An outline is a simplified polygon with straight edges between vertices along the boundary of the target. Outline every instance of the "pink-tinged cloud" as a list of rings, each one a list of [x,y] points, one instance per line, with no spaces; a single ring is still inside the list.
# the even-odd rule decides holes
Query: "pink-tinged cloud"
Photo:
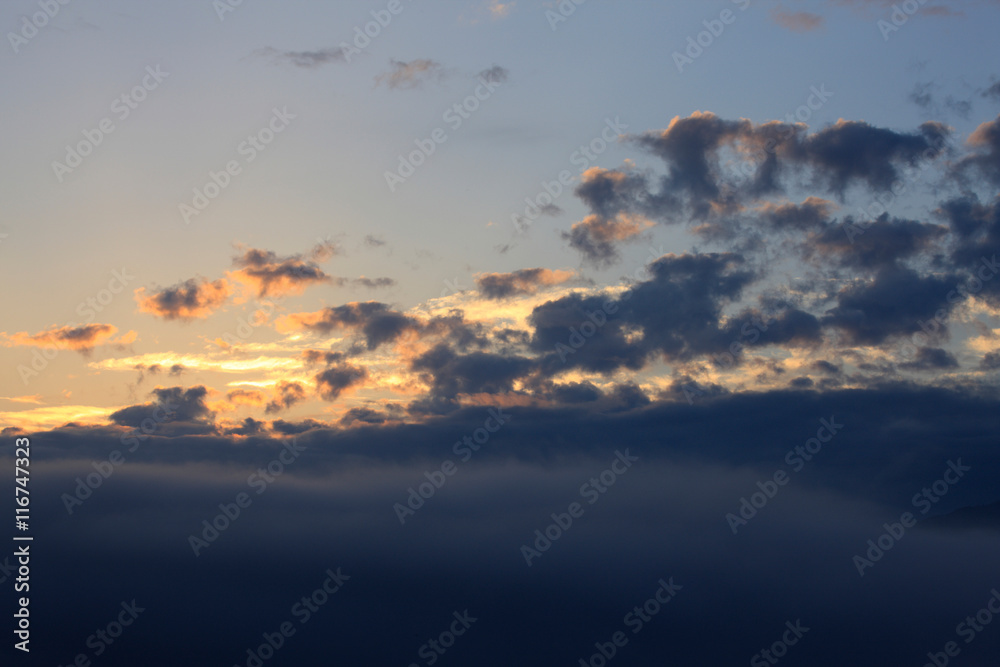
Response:
[[[203,279],[191,279],[173,286],[154,291],[147,296],[145,287],[135,290],[134,295],[140,311],[168,320],[180,320],[187,321],[207,318],[222,306],[232,293],[232,287],[224,278],[211,282]]]
[[[11,334],[0,332],[5,347],[26,346],[51,349],[68,349],[87,355],[97,346],[104,344],[116,344],[125,345],[135,341],[137,337],[136,332],[130,331],[117,339],[111,338],[119,331],[115,326],[106,324],[90,324],[76,327],[70,326],[56,327],[33,334],[22,332]]]
[[[820,28],[826,20],[821,16],[813,13],[801,11],[787,11],[780,7],[776,7],[771,12],[771,17],[774,22],[787,29],[796,32],[809,32]]]

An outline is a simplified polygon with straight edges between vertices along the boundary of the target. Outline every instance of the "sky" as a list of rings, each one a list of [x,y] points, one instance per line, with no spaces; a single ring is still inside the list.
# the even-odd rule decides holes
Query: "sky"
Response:
[[[0,334],[0,458],[30,496],[30,519],[0,555],[5,610],[31,609],[30,635],[3,646],[14,664],[199,665],[363,664],[690,665],[993,665],[1000,645],[998,441],[1000,348],[1000,84],[997,0],[674,0],[351,0],[342,2],[9,0],[0,6],[3,140],[0,264],[7,280]],[[31,544],[30,582],[17,582],[17,549]]]

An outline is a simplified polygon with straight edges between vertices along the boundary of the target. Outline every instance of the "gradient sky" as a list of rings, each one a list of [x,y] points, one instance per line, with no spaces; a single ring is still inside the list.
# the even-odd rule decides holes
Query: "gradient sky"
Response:
[[[339,656],[349,664],[429,664],[417,650],[453,613],[476,604],[483,617],[439,664],[579,664],[622,627],[621,617],[671,576],[686,586],[655,623],[619,650],[618,664],[746,664],[801,615],[817,628],[786,660],[798,664],[920,664],[955,636],[955,624],[984,604],[997,580],[997,373],[1000,368],[1000,114],[996,0],[716,0],[705,2],[491,0],[72,2],[11,1],[0,6],[3,137],[0,257],[7,280],[0,336],[0,454],[12,462],[15,436],[32,438],[38,547],[41,586],[36,659],[69,665],[89,634],[119,601],[148,596],[151,618],[99,659],[108,664],[181,664],[169,637],[184,627],[179,592],[196,596],[218,624],[197,629],[199,664],[246,664],[246,648],[280,624],[297,593],[318,587],[328,566],[355,573],[320,624],[303,629],[269,664],[305,664]],[[626,447],[642,460],[545,557],[528,567],[519,549]],[[733,534],[725,518],[833,414],[845,428],[777,497],[772,515]],[[309,450],[207,552],[193,555],[189,538],[293,440]],[[926,522],[901,561],[860,576],[851,558],[907,509]],[[82,506],[67,505],[67,494],[165,405],[171,412]],[[401,521],[397,504],[445,460],[460,461],[458,473],[413,517]],[[961,457],[973,469],[925,514],[910,499]],[[499,408],[512,416],[467,463],[453,447]],[[991,665],[1000,643],[996,624],[962,649],[961,665]],[[185,581],[174,590],[153,574],[153,563]],[[399,162],[431,144],[411,176]],[[380,16],[385,24],[366,44],[355,39]]]

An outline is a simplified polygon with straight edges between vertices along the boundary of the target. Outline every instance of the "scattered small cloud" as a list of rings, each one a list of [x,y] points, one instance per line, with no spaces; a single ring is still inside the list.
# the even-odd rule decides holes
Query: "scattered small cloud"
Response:
[[[331,47],[309,51],[278,50],[271,47],[266,47],[254,51],[254,55],[268,58],[276,64],[289,64],[302,68],[316,68],[333,63],[347,62],[344,50],[339,47]]]
[[[408,62],[396,60],[390,60],[390,71],[375,76],[376,86],[384,85],[390,89],[413,89],[421,87],[425,82],[444,78],[444,70],[440,63],[429,59],[416,59]]]
[[[822,27],[825,21],[823,17],[813,13],[802,11],[787,11],[780,5],[771,10],[771,17],[774,22],[787,29],[796,32],[808,32],[816,30]]]

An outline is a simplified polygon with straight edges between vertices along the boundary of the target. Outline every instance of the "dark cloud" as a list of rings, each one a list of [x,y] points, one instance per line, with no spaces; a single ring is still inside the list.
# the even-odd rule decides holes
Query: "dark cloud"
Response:
[[[366,369],[343,362],[335,362],[319,373],[315,377],[318,391],[324,400],[331,401],[335,400],[346,390],[362,383],[368,376]]]
[[[872,126],[865,122],[840,120],[835,124],[805,138],[801,141],[788,147],[787,156],[792,161],[812,166],[833,192],[842,195],[849,185],[859,181],[875,191],[885,192],[900,179],[900,168],[904,166],[913,167],[939,156],[950,133],[946,126],[933,122],[924,123],[916,133],[901,133]]]
[[[235,435],[242,436],[263,435],[266,431],[266,423],[247,417],[243,421],[238,427],[229,428],[224,431],[225,435]]]
[[[772,229],[781,230],[807,231],[823,228],[828,222],[835,207],[832,202],[816,197],[809,197],[799,204],[795,204],[791,202],[776,203],[766,202],[753,212],[758,220]]]
[[[386,277],[381,277],[372,279],[363,276],[349,281],[353,284],[372,289],[388,288],[396,285],[397,283],[394,279]]]
[[[958,362],[952,354],[941,348],[919,347],[916,352],[915,358],[911,361],[900,364],[900,368],[918,371],[936,371],[952,369],[957,369],[959,366]]]
[[[309,253],[280,257],[275,252],[249,248],[234,259],[234,266],[240,267],[230,275],[247,285],[260,297],[301,293],[308,285],[331,282],[332,278],[319,268],[317,262],[325,261],[336,252],[334,246],[327,244],[320,244]]]
[[[509,77],[509,71],[506,69],[498,65],[491,66],[491,68],[481,71],[478,76],[488,82],[493,83],[503,83],[507,81]]]
[[[542,287],[560,284],[570,280],[574,274],[570,271],[556,271],[540,268],[523,269],[509,273],[498,273],[480,274],[475,277],[476,283],[481,294],[488,299],[505,299],[510,297],[534,294]]]
[[[367,302],[354,302],[312,313],[301,313],[287,316],[284,327],[299,328],[325,334],[335,330],[344,328],[356,330],[362,334],[368,349],[373,350],[384,344],[395,340],[405,332],[411,330],[419,330],[420,322],[415,318],[394,310],[384,303],[371,301]]]
[[[837,305],[829,310],[822,319],[823,325],[837,328],[851,345],[873,345],[882,343],[890,337],[913,333],[920,330],[920,322],[933,319],[939,311],[950,312],[952,306],[946,296],[956,287],[956,276],[922,276],[910,269],[897,267],[886,267],[879,270],[871,281],[864,281],[846,286],[836,295]]]
[[[938,248],[948,232],[947,228],[934,224],[890,217],[886,212],[876,219],[859,223],[849,216],[840,224],[828,225],[821,232],[814,234],[804,242],[806,254],[817,259],[826,259],[834,257],[841,266],[865,270],[873,270],[893,265],[902,261]]]
[[[211,433],[215,431],[214,414],[207,406],[205,400],[209,391],[203,386],[199,385],[186,389],[182,387],[158,387],[152,390],[151,394],[157,401],[127,407],[112,413],[109,418],[115,424],[128,427],[167,434]]]
[[[458,394],[503,393],[511,390],[514,380],[528,373],[534,364],[527,358],[511,355],[502,355],[483,352],[457,353],[445,343],[440,343],[428,351],[414,358],[411,363],[411,368],[430,384],[432,396],[445,399],[454,399]]]
[[[803,124],[773,121],[755,125],[749,120],[725,120],[705,111],[673,119],[667,129],[633,136],[631,142],[663,161],[667,172],[659,177],[631,168],[616,170],[593,168],[586,171],[576,193],[593,213],[562,236],[594,263],[610,263],[617,258],[615,243],[624,239],[618,232],[623,220],[649,219],[669,224],[710,220],[713,224],[701,228],[702,233],[733,235],[732,221],[719,223],[734,215],[747,213],[746,204],[758,206],[758,214],[764,224],[793,231],[829,216],[832,206],[818,195],[830,192],[843,200],[851,186],[875,193],[887,193],[908,171],[935,161],[944,151],[951,131],[941,123],[927,121],[914,132],[898,132],[857,121],[840,121],[811,134]],[[761,197],[782,195],[794,187],[812,187],[816,193],[799,206],[762,201]],[[821,88],[813,94],[827,96],[832,93]]]
[[[305,388],[301,383],[295,382],[281,381],[276,385],[274,398],[267,403],[265,410],[265,414],[275,414],[293,406],[297,403],[305,400],[306,396]]]
[[[281,64],[289,64],[303,68],[317,68],[327,64],[347,62],[344,50],[339,47],[331,47],[309,51],[278,50],[271,47],[266,47],[255,51],[254,55],[270,58],[273,62]]]
[[[204,278],[192,278],[167,288],[155,289],[147,296],[145,288],[140,288],[135,291],[135,298],[140,311],[168,320],[180,320],[187,321],[206,318],[219,309],[228,299],[232,292],[232,286],[224,279],[209,281]]]
[[[991,595],[1000,548],[992,535],[969,526],[909,531],[861,578],[851,560],[905,511],[920,514],[910,501],[959,459],[972,469],[932,507],[940,515],[997,503],[995,438],[1000,426],[997,398],[966,391],[889,386],[876,390],[767,392],[660,402],[619,412],[595,413],[587,403],[561,409],[503,408],[510,418],[468,462],[460,462],[452,447],[485,423],[487,408],[473,407],[415,425],[354,423],[354,428],[308,427],[295,437],[302,455],[258,497],[245,479],[277,458],[291,438],[153,435],[70,517],[60,501],[116,441],[110,429],[67,428],[33,435],[33,464],[41,469],[33,515],[49,547],[33,555],[32,564],[48,576],[32,580],[32,617],[39,626],[65,629],[32,649],[39,662],[59,664],[86,649],[83,640],[118,614],[122,600],[135,600],[147,611],[100,658],[108,666],[177,664],[166,639],[186,632],[204,662],[238,664],[286,619],[297,629],[280,650],[280,659],[291,664],[324,664],[335,638],[337,658],[347,664],[407,664],[425,639],[436,637],[466,608],[477,620],[446,654],[459,665],[570,664],[586,659],[620,630],[630,635],[618,658],[625,664],[738,664],[778,639],[788,620],[812,628],[793,656],[814,667],[890,665],[941,648],[957,622],[982,608]],[[780,468],[792,479],[734,536],[724,518]],[[572,502],[582,502],[584,513],[528,568],[520,549]],[[448,458],[458,469],[402,527],[393,508]],[[254,501],[196,558],[187,541],[243,491]],[[338,567],[351,579],[302,625],[289,609]],[[634,636],[622,617],[655,595],[659,579],[671,579],[684,588]],[[822,418],[842,425],[832,441],[794,473],[785,455],[817,433]],[[600,476],[625,449],[638,460],[591,505],[580,495],[580,485]],[[963,660],[990,665],[1000,638],[987,630],[961,649]],[[102,582],[70,607],[58,603],[82,581]],[[191,625],[184,618],[196,598],[204,623]],[[247,590],[247,580],[270,571],[269,585]],[[159,576],[150,576],[151,553]]]

